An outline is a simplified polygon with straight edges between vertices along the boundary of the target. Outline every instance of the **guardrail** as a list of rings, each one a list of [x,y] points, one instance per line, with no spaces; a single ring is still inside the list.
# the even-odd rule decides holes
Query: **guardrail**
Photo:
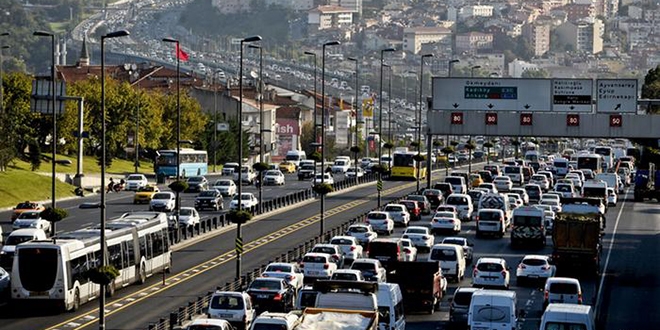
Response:
[[[210,291],[202,295],[198,296],[195,300],[190,301],[185,305],[172,312],[166,317],[162,317],[156,322],[149,324],[148,330],[172,330],[183,325],[184,322],[192,320],[197,315],[205,314],[210,300],[214,292]],[[385,207],[384,205],[379,208],[375,208],[345,222],[327,231],[322,235],[310,239],[290,250],[272,259],[267,263],[277,262],[299,262],[305,254],[317,244],[326,242],[332,237],[345,234],[348,227],[353,224],[363,222],[369,212],[382,209]],[[265,264],[248,272],[239,279],[226,283],[222,286],[215,287],[219,291],[242,291],[256,278],[265,270],[268,264]],[[408,194],[392,201],[393,203],[406,199]]]

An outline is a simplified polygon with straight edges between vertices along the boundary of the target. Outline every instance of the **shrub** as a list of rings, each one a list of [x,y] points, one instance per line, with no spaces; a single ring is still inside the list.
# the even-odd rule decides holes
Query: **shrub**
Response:
[[[269,166],[267,163],[259,162],[254,164],[253,165],[253,169],[258,172],[264,172],[262,171],[268,170]]]
[[[388,142],[384,144],[383,147],[383,148],[390,149],[391,149],[395,146],[392,143]]]
[[[246,210],[233,210],[228,213],[228,217],[231,222],[236,223],[244,224],[245,223],[252,219],[252,213]]]
[[[350,149],[351,152],[354,153],[359,153],[361,152],[361,148],[358,146],[352,146]]]
[[[186,181],[183,181],[179,180],[173,182],[168,186],[171,190],[175,192],[180,193],[188,189],[189,186]]]
[[[60,208],[55,208],[49,207],[42,211],[40,215],[42,218],[51,222],[58,222],[62,220],[68,216],[68,212],[64,209]]]
[[[450,146],[448,146],[441,149],[441,151],[442,153],[447,154],[451,154],[455,152],[454,148]]]
[[[115,267],[111,265],[107,265],[101,267],[90,269],[87,273],[89,280],[96,284],[103,285],[107,285],[111,283],[114,279],[120,275],[119,271]]]
[[[312,188],[314,192],[321,195],[325,195],[329,193],[334,191],[334,189],[331,184],[325,183],[318,183]]]

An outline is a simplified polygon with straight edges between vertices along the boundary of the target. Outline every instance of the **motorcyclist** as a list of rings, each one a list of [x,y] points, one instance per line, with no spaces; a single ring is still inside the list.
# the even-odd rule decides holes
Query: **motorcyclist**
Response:
[[[107,186],[107,190],[106,192],[108,193],[112,191],[114,187],[114,183],[115,185],[113,178],[111,177]]]

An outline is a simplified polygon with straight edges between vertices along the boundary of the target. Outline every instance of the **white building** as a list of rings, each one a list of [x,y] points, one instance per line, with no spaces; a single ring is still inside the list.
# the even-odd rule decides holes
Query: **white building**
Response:
[[[362,0],[329,0],[328,5],[344,7],[359,15],[363,14],[362,13]]]
[[[489,5],[470,5],[462,8],[461,16],[464,18],[481,17],[493,17],[493,6]]]
[[[515,78],[521,78],[523,73],[526,71],[533,70],[539,70],[539,67],[535,64],[530,63],[516,59],[508,64],[508,73],[510,77]]]
[[[436,43],[448,43],[451,47],[452,31],[446,28],[440,27],[416,27],[414,28],[405,28],[403,38],[403,50],[416,54],[419,52],[423,44]]]
[[[353,23],[353,13],[348,9],[342,7],[332,6],[319,6],[313,9],[308,12],[308,24],[317,30],[321,30],[333,28],[343,28],[349,26]]]
[[[590,20],[581,20],[575,23],[567,22],[559,26],[556,30],[558,36],[562,42],[571,45],[576,51],[594,54],[601,52],[603,48],[603,44],[604,26],[602,21],[598,19]]]

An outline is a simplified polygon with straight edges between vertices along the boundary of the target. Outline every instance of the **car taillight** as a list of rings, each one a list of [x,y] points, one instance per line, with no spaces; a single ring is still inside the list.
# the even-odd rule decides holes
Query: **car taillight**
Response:
[[[521,263],[518,267],[520,269],[526,269],[526,266],[525,265]]]
[[[582,294],[580,293],[578,293],[578,304],[582,304],[583,303]]]
[[[478,214],[475,218],[475,221],[479,221],[479,217]]]
[[[356,248],[356,246],[351,246],[350,249],[350,251],[354,251]]]
[[[278,293],[273,297],[273,300],[278,301],[282,300],[282,294]]]
[[[286,275],[285,278],[289,281],[294,280],[295,278],[295,276],[290,275]]]
[[[340,257],[340,255],[334,254],[331,256],[336,259],[339,259]]]
[[[455,220],[451,219],[450,218],[449,223],[454,223],[454,221]]]
[[[548,301],[547,300],[549,299],[549,293],[546,289],[544,292],[544,300]]]
[[[545,265],[540,268],[543,270],[549,270],[550,268],[550,266],[546,265]]]
[[[478,274],[478,270],[475,268],[473,271],[473,279],[475,276],[476,278]]]
[[[400,248],[401,247],[397,246],[397,257],[400,256],[401,250],[400,252]]]
[[[329,269],[329,264],[328,263],[324,264],[324,268],[323,266],[324,269]]]
[[[300,268],[304,268],[304,263],[301,262],[299,265]]]
[[[408,237],[408,235],[404,235],[401,237],[407,239]]]
[[[504,270],[502,271],[501,272],[502,277],[506,277],[506,273],[508,273]]]

